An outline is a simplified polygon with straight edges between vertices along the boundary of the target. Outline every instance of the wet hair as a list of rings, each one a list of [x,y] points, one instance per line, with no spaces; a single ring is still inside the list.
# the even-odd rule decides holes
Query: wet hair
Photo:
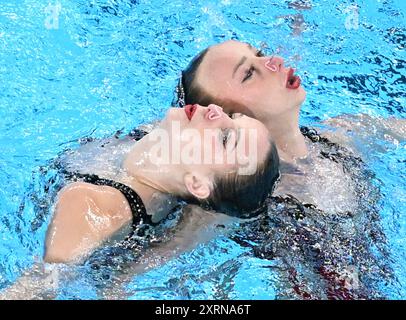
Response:
[[[189,196],[184,197],[187,201],[202,204],[208,209],[212,209],[236,216],[243,217],[251,217],[260,208],[269,194],[271,194],[279,177],[279,158],[275,144],[271,143],[270,149],[263,164],[259,166],[254,174],[250,175],[239,175],[235,173],[216,177],[214,183],[213,189],[208,199],[202,203]],[[180,79],[176,89],[176,96],[173,104],[179,107],[183,107],[188,104],[192,104],[209,105],[213,103],[223,104],[207,93],[201,86],[196,83],[196,76],[198,69],[206,55],[210,46],[195,56],[186,69],[182,71]]]
[[[207,106],[213,103],[222,106],[225,112],[229,113],[233,110],[240,110],[237,111],[253,118],[254,116],[248,107],[239,102],[211,95],[207,90],[197,83],[197,73],[200,66],[210,48],[208,47],[193,58],[185,70],[181,71],[181,75],[175,90],[175,96],[172,105],[176,107],[183,107],[188,104],[198,104]]]
[[[269,150],[263,163],[258,166],[256,172],[250,175],[241,175],[237,173],[233,173],[222,175],[215,177],[212,191],[208,199],[200,201],[191,196],[183,196],[184,200],[193,203],[197,203],[201,205],[206,209],[210,209],[230,215],[242,218],[248,218],[256,215],[261,209],[265,201],[274,189],[280,176],[279,165],[279,158],[276,146],[271,142]]]
[[[249,259],[265,259],[271,261],[269,271],[277,275],[280,283],[278,297],[288,299],[387,299],[390,293],[389,289],[396,288],[398,281],[394,268],[394,257],[391,252],[382,222],[381,214],[381,185],[375,175],[363,161],[344,148],[319,135],[315,129],[301,128],[304,135],[322,148],[321,156],[342,164],[344,170],[356,185],[354,193],[360,195],[355,212],[323,212],[313,205],[303,203],[292,196],[273,196],[267,198],[256,218],[243,221],[225,236],[244,249],[244,258]],[[115,274],[132,267],[142,257],[140,252],[146,249],[149,244],[156,245],[168,241],[167,233],[157,228],[149,230],[128,248],[126,243],[120,242],[105,246],[95,251],[84,263],[95,286],[101,288],[117,285]],[[35,231],[46,223],[49,211],[58,192],[66,182],[63,159],[59,157],[38,168],[32,173],[34,181],[30,185],[17,213],[21,216],[31,207],[24,202],[29,199],[34,208],[35,216],[30,228]],[[184,213],[183,206],[171,213],[171,219],[181,219]],[[352,283],[347,271],[352,271],[358,278]],[[134,136],[141,137],[142,133]]]
[[[180,107],[183,107],[188,104],[193,104],[197,103],[201,105],[208,105],[215,102],[213,97],[210,96],[201,86],[196,83],[196,75],[199,67],[207,53],[209,49],[209,47],[197,54],[192,60],[185,70],[182,71],[180,79],[176,88],[176,95],[174,100],[173,105]]]

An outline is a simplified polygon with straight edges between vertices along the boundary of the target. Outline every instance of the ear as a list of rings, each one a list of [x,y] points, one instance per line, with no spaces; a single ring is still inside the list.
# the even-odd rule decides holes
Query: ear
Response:
[[[184,183],[186,188],[192,195],[201,200],[207,199],[210,195],[212,184],[209,178],[195,173],[187,173],[184,177]]]

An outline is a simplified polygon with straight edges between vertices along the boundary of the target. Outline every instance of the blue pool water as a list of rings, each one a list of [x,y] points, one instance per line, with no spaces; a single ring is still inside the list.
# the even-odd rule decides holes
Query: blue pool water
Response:
[[[65,0],[55,1],[13,0],[0,5],[0,289],[12,283],[43,254],[45,233],[50,217],[47,209],[54,195],[53,185],[45,187],[50,178],[43,175],[50,161],[66,149],[78,147],[78,139],[85,136],[106,137],[121,129],[125,132],[143,123],[149,123],[162,117],[173,99],[173,90],[181,70],[195,54],[209,45],[231,38],[249,42],[259,47],[264,42],[298,68],[307,92],[307,100],[303,106],[302,123],[309,125],[337,115],[366,113],[372,116],[406,118],[406,90],[406,4],[403,0],[373,1],[314,1],[310,10],[300,10],[292,5],[293,1],[252,0],[192,1],[175,0],[165,3],[155,0]],[[277,297],[281,281],[274,269],[278,261],[257,258],[225,234],[141,275],[131,277],[123,286],[127,297],[135,299],[272,299]],[[392,299],[406,299],[406,238],[405,143],[376,142],[387,146],[386,152],[367,153],[365,160],[379,182],[382,198],[380,208],[381,222],[387,237],[395,281],[383,290],[383,295]],[[58,290],[58,299],[95,299],[103,297],[90,270],[78,268]],[[53,17],[52,11],[59,8],[61,12]]]

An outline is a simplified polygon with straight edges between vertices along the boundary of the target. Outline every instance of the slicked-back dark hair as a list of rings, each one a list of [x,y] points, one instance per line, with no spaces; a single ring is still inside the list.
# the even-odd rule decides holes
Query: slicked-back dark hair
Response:
[[[227,174],[223,176],[215,178],[213,191],[208,200],[210,205],[216,210],[223,211],[231,215],[242,217],[249,217],[255,214],[265,201],[267,197],[271,194],[280,176],[279,169],[279,159],[277,149],[274,143],[271,143],[269,150],[263,163],[258,165],[256,172],[251,175]]]
[[[176,89],[177,95],[176,100],[174,104],[182,108],[184,105],[197,103],[201,105],[208,105],[212,103],[215,103],[213,97],[212,97],[196,83],[196,74],[200,65],[201,64],[209,49],[209,47],[197,54],[189,64],[186,69],[182,71],[180,80]]]
[[[274,143],[272,143],[264,162],[258,165],[256,172],[251,175],[240,175],[236,173],[226,174],[215,178],[213,189],[209,197],[205,203],[215,210],[241,217],[248,217],[254,214],[261,207],[268,195],[272,192],[279,177],[279,159],[277,149]],[[185,70],[182,71],[181,78],[176,89],[177,95],[175,105],[182,107],[188,104],[192,104],[209,105],[213,103],[221,104],[221,101],[216,100],[197,84],[196,79],[197,72],[210,47],[208,47],[193,58]],[[200,202],[191,196],[186,196],[187,200],[191,202],[198,203]]]
[[[252,175],[242,175],[235,172],[218,176],[215,177],[212,191],[208,199],[200,201],[191,195],[182,196],[183,199],[189,202],[205,205],[207,209],[213,209],[226,214],[243,218],[247,218],[252,216],[259,212],[266,199],[272,192],[280,176],[279,167],[279,158],[277,149],[274,143],[270,143],[269,150],[262,164],[258,164],[257,169]]]

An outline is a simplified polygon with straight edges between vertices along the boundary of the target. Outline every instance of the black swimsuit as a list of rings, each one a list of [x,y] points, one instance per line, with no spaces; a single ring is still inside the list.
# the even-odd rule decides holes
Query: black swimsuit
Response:
[[[129,236],[127,236],[127,239],[132,238],[135,234],[138,226],[142,224],[149,225],[153,226],[159,224],[153,222],[150,215],[148,215],[144,204],[140,196],[130,187],[124,184],[109,179],[101,178],[97,175],[93,174],[84,174],[76,172],[69,172],[63,168],[59,168],[59,170],[64,176],[67,180],[74,182],[80,181],[100,186],[109,186],[114,188],[120,191],[126,199],[130,207],[133,219],[132,224],[133,229]],[[137,141],[148,133],[142,130],[134,129],[129,134],[133,139]]]
[[[100,186],[109,186],[114,188],[120,191],[124,196],[128,202],[132,212],[133,220],[132,224],[134,228],[141,223],[156,225],[156,223],[152,222],[150,214],[148,215],[144,204],[140,196],[130,187],[124,184],[109,179],[101,178],[97,175],[93,174],[84,174],[76,173],[71,176],[71,181],[81,181],[89,183]]]

